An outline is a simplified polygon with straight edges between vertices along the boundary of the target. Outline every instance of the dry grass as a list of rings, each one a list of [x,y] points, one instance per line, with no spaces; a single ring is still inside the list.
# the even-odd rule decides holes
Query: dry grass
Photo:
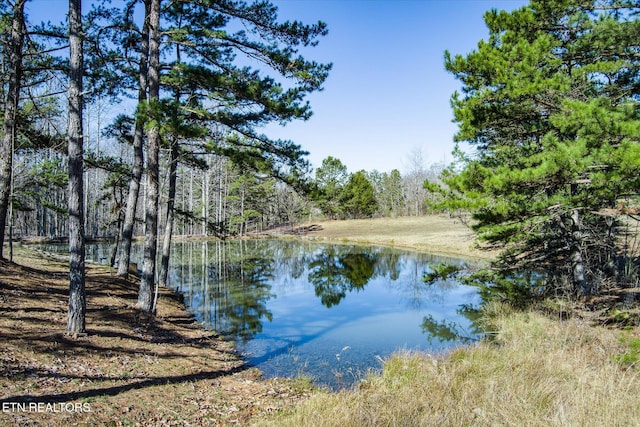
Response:
[[[430,215],[430,216],[331,221],[316,222],[304,225],[299,229],[308,230],[305,234],[309,239],[321,239],[334,242],[348,242],[390,246],[434,253],[489,259],[495,257],[495,252],[480,249],[474,242],[475,234],[472,230],[459,221],[443,215]]]
[[[640,373],[637,369],[623,367],[613,359],[625,350],[619,339],[621,332],[588,325],[580,320],[554,321],[535,313],[508,313],[495,320],[498,332],[493,342],[456,350],[447,356],[438,358],[423,354],[398,354],[387,362],[381,375],[368,378],[356,390],[337,393],[318,393],[291,413],[259,425],[296,426],[469,426],[550,426],[624,426],[637,425],[640,418]]]

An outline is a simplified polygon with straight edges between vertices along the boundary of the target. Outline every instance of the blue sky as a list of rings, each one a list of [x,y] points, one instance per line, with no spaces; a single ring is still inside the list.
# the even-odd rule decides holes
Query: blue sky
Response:
[[[444,68],[443,51],[448,50],[453,54],[471,52],[488,33],[483,20],[483,13],[492,8],[512,10],[527,3],[520,0],[276,0],[282,19],[301,19],[306,22],[325,21],[329,28],[329,35],[321,39],[320,44],[304,54],[310,58],[334,64],[324,90],[309,97],[315,114],[309,121],[290,124],[270,134],[293,140],[310,152],[309,158],[316,168],[328,156],[338,157],[352,173],[361,169],[387,172],[395,168],[405,171],[410,167],[410,154],[420,149],[425,163],[451,162],[454,147],[453,136],[456,131],[449,102],[452,94],[460,85]]]
[[[299,20],[306,23],[314,23],[321,20],[328,24],[329,35],[320,39],[319,46],[302,51],[305,58],[323,62],[333,62],[333,68],[324,86],[325,90],[309,96],[314,114],[308,121],[290,123],[285,128],[275,125],[263,129],[270,137],[294,140],[310,153],[309,159],[315,168],[328,156],[338,157],[351,172],[376,169],[383,172],[399,169],[402,173],[410,167],[410,155],[419,150],[425,163],[450,162],[456,125],[451,122],[452,116],[449,99],[460,84],[444,70],[443,57],[445,49],[454,54],[465,54],[474,49],[478,41],[488,36],[482,14],[492,8],[512,10],[528,3],[523,0],[272,0],[279,10],[281,20]],[[62,19],[68,7],[68,0],[31,0],[26,7],[31,19]],[[88,10],[89,0],[83,2],[83,10]]]

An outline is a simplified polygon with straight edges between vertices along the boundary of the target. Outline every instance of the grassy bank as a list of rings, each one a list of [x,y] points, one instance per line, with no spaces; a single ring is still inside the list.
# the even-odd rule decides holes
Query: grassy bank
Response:
[[[424,354],[399,354],[387,362],[382,375],[369,377],[356,390],[337,393],[317,393],[287,414],[258,424],[272,426],[494,426],[550,426],[627,426],[636,425],[640,419],[640,372],[634,366],[620,362],[633,353],[628,344],[620,343],[621,331],[592,326],[581,320],[558,321],[533,313],[511,313],[503,311],[495,320],[496,335],[494,340],[472,347],[457,349],[447,356],[435,357]]]
[[[429,215],[431,216],[350,220],[311,222],[299,228],[307,230],[304,234],[306,238],[337,242],[345,242],[391,246],[396,247],[439,254],[454,255],[470,258],[492,259],[497,253],[480,249],[474,241],[475,233],[459,221],[443,215]]]

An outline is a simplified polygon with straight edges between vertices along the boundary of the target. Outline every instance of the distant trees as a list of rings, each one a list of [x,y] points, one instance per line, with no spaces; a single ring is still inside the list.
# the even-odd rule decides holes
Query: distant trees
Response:
[[[332,219],[343,218],[358,218],[371,217],[377,212],[377,201],[374,188],[365,171],[360,171],[353,174],[348,174],[346,166],[338,159],[330,156],[323,160],[322,165],[316,169],[315,180],[316,191],[313,197],[323,214]]]
[[[540,293],[560,292],[587,295],[596,294],[604,283],[630,279],[624,275],[637,269],[637,260],[631,252],[624,234],[626,225],[637,220],[640,182],[640,61],[638,57],[640,23],[638,2],[617,1],[565,0],[552,2],[535,1],[511,13],[491,11],[484,15],[490,32],[488,40],[479,42],[477,49],[467,55],[446,56],[446,67],[463,85],[463,90],[452,97],[455,119],[459,126],[456,142],[467,141],[475,147],[476,155],[467,155],[458,150],[459,170],[445,173],[446,195],[444,205],[472,209],[480,239],[503,249],[497,267],[502,277],[513,276],[520,269],[544,271],[544,280],[525,284]]]
[[[422,151],[416,148],[411,151],[407,157],[408,163],[407,171],[404,178],[404,187],[405,199],[407,203],[407,215],[418,216],[424,214],[425,210],[425,201],[427,194],[423,186],[424,182],[428,177]]]
[[[376,189],[376,196],[378,208],[382,216],[388,216],[395,217],[404,215],[406,211],[406,197],[403,179],[398,169],[393,169],[390,173],[377,174],[376,178],[371,179]]]
[[[365,218],[372,217],[378,208],[373,186],[366,176],[365,170],[349,175],[349,179],[342,191],[340,198],[342,209],[345,215],[350,218]]]
[[[335,218],[341,213],[340,200],[342,191],[348,179],[347,167],[337,158],[330,156],[323,160],[321,166],[316,169],[315,174],[315,181],[318,191],[316,197],[316,201],[324,214],[331,218]]]
[[[409,155],[412,162],[411,169],[403,176],[397,168],[389,172],[369,171],[361,171],[350,174],[344,164],[337,158],[330,156],[323,160],[321,166],[316,169],[314,183],[316,191],[312,195],[315,204],[325,216],[332,219],[347,218],[365,218],[377,216],[415,216],[427,213],[426,198],[433,197],[432,192],[424,187],[425,180],[439,182],[439,176],[444,168],[444,164],[438,163],[426,166],[420,150],[415,150]]]

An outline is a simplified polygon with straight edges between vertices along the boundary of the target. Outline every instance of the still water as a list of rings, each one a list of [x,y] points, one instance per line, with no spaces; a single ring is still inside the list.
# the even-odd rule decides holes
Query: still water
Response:
[[[199,322],[234,341],[239,352],[268,377],[292,377],[304,375],[312,378],[316,384],[336,389],[350,386],[365,376],[368,371],[380,369],[382,360],[398,350],[416,350],[437,353],[459,345],[474,342],[479,336],[467,308],[480,302],[476,289],[446,279],[427,285],[422,279],[432,266],[443,262],[463,266],[465,262],[457,259],[379,247],[328,244],[288,240],[247,240],[241,241],[177,242],[173,244],[169,284],[183,295],[186,304]],[[90,245],[87,249],[89,258],[106,258],[101,249]]]
[[[267,377],[307,375],[317,383],[334,388],[349,386],[364,376],[368,370],[381,368],[381,359],[400,349],[438,352],[478,338],[471,321],[465,317],[463,307],[479,303],[476,289],[451,281],[439,281],[427,286],[422,280],[424,273],[431,271],[429,266],[440,263],[465,264],[460,260],[378,247],[324,244],[284,240],[249,240],[224,242],[184,242],[174,245],[170,284],[184,295],[185,301],[200,323],[236,341],[237,349]]]

